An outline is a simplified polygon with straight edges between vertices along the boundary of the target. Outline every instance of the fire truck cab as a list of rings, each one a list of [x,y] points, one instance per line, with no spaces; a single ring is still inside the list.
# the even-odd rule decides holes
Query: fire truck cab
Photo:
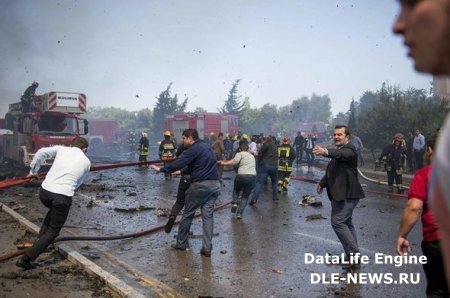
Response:
[[[4,157],[15,161],[25,166],[29,166],[36,151],[43,147],[58,145],[69,146],[74,137],[80,135],[88,134],[88,125],[86,120],[79,118],[79,115],[86,112],[86,95],[79,93],[57,92],[50,92],[45,94],[34,96],[32,104],[32,109],[28,111],[23,111],[22,103],[18,102],[9,105],[9,111],[5,116],[5,128],[10,130],[14,133],[1,136],[1,142],[4,152]],[[46,163],[51,164],[50,159]]]

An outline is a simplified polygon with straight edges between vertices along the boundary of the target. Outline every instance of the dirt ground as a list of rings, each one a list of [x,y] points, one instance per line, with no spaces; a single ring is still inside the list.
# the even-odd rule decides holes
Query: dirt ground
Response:
[[[102,281],[86,274],[81,267],[77,266],[66,260],[58,253],[52,250],[42,255],[39,259],[39,266],[37,269],[25,271],[15,266],[16,258],[5,262],[0,263],[0,297],[16,297],[14,298],[27,297],[41,298],[54,297],[81,298],[88,297],[119,297],[113,292],[104,286]],[[13,252],[16,248],[14,243],[19,240],[21,241],[26,239],[31,240],[26,230],[19,225],[16,220],[4,212],[0,212],[0,247],[0,253],[1,255]],[[25,234],[27,236],[22,239]]]

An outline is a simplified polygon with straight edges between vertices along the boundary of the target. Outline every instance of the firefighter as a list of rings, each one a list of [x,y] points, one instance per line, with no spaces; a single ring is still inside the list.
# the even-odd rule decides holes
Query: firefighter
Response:
[[[129,147],[130,160],[133,160],[133,156],[134,157],[137,144],[136,136],[134,131],[132,130],[130,130],[127,140],[127,143]]]
[[[292,170],[292,164],[296,157],[295,149],[290,145],[291,141],[290,137],[286,136],[282,139],[282,144],[278,148],[278,191],[279,193],[288,191],[287,186],[289,183]]]
[[[149,152],[149,142],[147,133],[143,132],[142,131],[141,136],[139,143],[139,161],[147,161],[147,157]]]
[[[35,81],[25,90],[24,94],[21,97],[22,113],[31,112],[35,109],[33,101],[35,95],[35,91],[39,85],[39,83]]]
[[[393,193],[394,189],[393,184],[395,179],[397,187],[397,193],[403,193],[404,189],[402,183],[402,175],[404,170],[404,166],[406,154],[406,147],[404,139],[402,134],[398,133],[394,135],[392,143],[383,149],[382,153],[379,160],[384,163],[384,166],[387,173],[388,181],[388,191]]]
[[[164,138],[165,139],[161,141],[161,143],[159,147],[159,155],[160,159],[165,160],[174,158],[176,149],[175,143],[171,138],[171,132],[166,130],[163,134]],[[168,173],[165,173],[165,175],[166,179],[172,176]]]

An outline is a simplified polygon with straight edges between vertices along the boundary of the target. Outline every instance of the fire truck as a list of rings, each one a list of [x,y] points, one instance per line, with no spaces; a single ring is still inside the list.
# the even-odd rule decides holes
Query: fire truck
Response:
[[[89,127],[89,132],[87,136],[85,136],[89,139],[90,148],[94,146],[95,147],[105,148],[105,146],[111,146],[116,140],[116,133],[118,129],[118,122],[114,119],[97,118],[88,119]]]
[[[183,114],[167,115],[165,118],[165,129],[173,132],[176,139],[181,141],[181,136],[183,131],[188,128],[198,129],[199,137],[203,139],[205,135],[212,133],[216,135],[220,132],[234,134],[236,134],[239,130],[238,116],[232,115],[225,115],[217,113],[181,113]]]
[[[42,95],[35,95],[32,99],[30,111],[24,111],[21,102],[13,103],[9,105],[9,110],[5,117],[5,128],[13,132],[11,134],[1,135],[1,143],[4,153],[4,157],[16,161],[24,166],[28,166],[37,150],[43,147],[58,145],[69,146],[74,137],[80,135],[88,134],[88,122],[78,116],[86,112],[86,96],[81,93],[57,92],[50,92]],[[51,165],[51,160],[47,160],[46,163]]]
[[[329,139],[329,136],[327,130],[327,126],[325,122],[317,121],[308,121],[310,122],[305,122],[300,124],[299,129],[301,131],[301,135],[305,137],[309,135],[317,136],[316,137],[319,142],[320,141],[324,141]]]

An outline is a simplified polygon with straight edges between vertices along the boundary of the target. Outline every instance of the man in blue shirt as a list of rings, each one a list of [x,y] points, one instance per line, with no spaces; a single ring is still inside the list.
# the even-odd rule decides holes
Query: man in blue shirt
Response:
[[[200,208],[202,213],[203,233],[203,239],[202,248],[200,254],[206,257],[210,257],[212,249],[213,221],[213,213],[216,200],[220,193],[220,187],[216,157],[210,145],[199,139],[197,130],[193,129],[186,129],[182,135],[183,146],[187,148],[175,161],[161,168],[154,165],[150,166],[158,172],[171,173],[183,169],[182,174],[191,174],[191,184],[189,188],[186,192],[185,210],[180,223],[176,243],[172,247],[178,250],[185,250],[189,247],[188,236],[191,224],[196,210]]]

